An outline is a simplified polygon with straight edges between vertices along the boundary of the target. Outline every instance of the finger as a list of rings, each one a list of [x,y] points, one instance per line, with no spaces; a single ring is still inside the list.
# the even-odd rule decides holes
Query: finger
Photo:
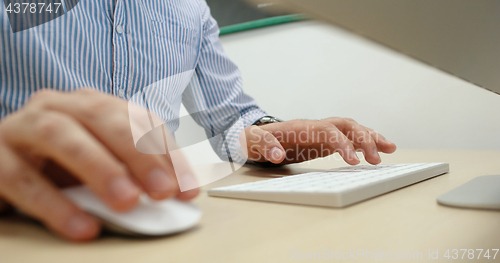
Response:
[[[331,123],[323,121],[315,121],[296,120],[286,122],[269,124],[261,127],[264,129],[271,132],[279,141],[285,144],[292,144],[298,146],[303,149],[303,146],[315,147],[315,145],[321,144],[325,144],[333,149],[333,152],[338,152],[345,161],[349,164],[354,165],[360,162],[351,141]],[[299,156],[301,152],[296,152],[297,160],[303,160]],[[289,159],[288,155],[294,153],[287,150],[287,160]]]
[[[248,154],[248,158],[254,161],[261,162],[266,160],[273,163],[278,164],[282,162],[285,158],[285,151],[283,147],[275,136],[270,132],[265,130],[260,127],[256,126],[251,126],[245,129],[245,135],[247,140]]]
[[[132,181],[126,168],[115,158],[90,134],[77,122],[66,115],[55,112],[36,112],[26,111],[21,120],[15,120],[7,119],[3,126],[1,131],[6,142],[14,148],[34,151],[36,155],[48,157],[65,168],[78,178],[81,182],[87,185],[112,208],[118,211],[128,210],[136,205],[138,201],[140,190]]]
[[[75,241],[82,241],[95,238],[99,234],[100,226],[97,220],[83,212],[72,203],[59,191],[32,168],[27,163],[5,147],[0,146],[0,156],[2,156],[0,163],[0,195],[22,211],[31,216],[42,221],[47,227],[62,236]]]
[[[48,159],[40,169],[35,168],[35,170],[41,171],[44,177],[48,179],[48,181],[52,182],[57,188],[63,188],[72,187],[76,186],[81,185],[81,182],[65,169],[52,161]]]
[[[375,143],[368,130],[366,130],[364,126],[359,125],[358,123],[351,119],[343,118],[339,121],[334,121],[335,125],[353,142],[356,148],[362,150],[366,160],[367,161],[372,164],[377,164],[381,162],[381,159],[378,153],[377,145]]]
[[[141,123],[129,118],[129,116],[142,116],[141,114],[144,109],[137,106],[129,109],[128,104],[122,100],[90,90],[85,90],[69,94],[51,94],[50,98],[44,98],[42,106],[43,107],[66,113],[74,117],[108,148],[110,152],[128,167],[130,172],[137,180],[145,191],[154,199],[164,199],[173,196],[179,192],[179,188],[177,184],[173,169],[169,164],[164,155],[145,154],[138,151],[135,146],[131,131],[131,127],[132,123]],[[158,137],[150,136],[144,139],[143,143],[149,147],[164,147],[163,136]],[[133,111],[129,115],[129,110]]]
[[[368,130],[371,136],[375,142],[379,151],[386,153],[391,153],[395,152],[396,148],[397,148],[396,145],[388,140],[383,136],[377,132],[367,127],[363,127]]]
[[[200,189],[199,191],[199,186],[195,187],[197,188],[193,188],[189,190],[180,192],[176,197],[181,200],[186,201],[190,200],[194,198],[199,195]],[[184,184],[189,184],[192,183],[187,180],[196,180],[192,174],[186,174],[181,178],[184,178],[180,180],[184,180]]]
[[[355,148],[352,142],[334,125],[327,125],[323,129],[327,131],[329,143],[332,148],[341,155],[341,156],[347,163],[351,165],[355,165],[361,163],[355,151]]]

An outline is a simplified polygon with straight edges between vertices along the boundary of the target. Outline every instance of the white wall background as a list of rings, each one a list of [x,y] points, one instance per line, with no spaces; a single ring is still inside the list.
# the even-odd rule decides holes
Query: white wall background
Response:
[[[227,53],[239,66],[242,73],[246,92],[253,96],[268,113],[284,119],[293,119],[297,118],[318,119],[334,116],[350,117],[365,125],[378,131],[397,144],[399,148],[462,149],[491,149],[500,150],[500,96],[477,87],[469,83],[358,36],[342,29],[312,21],[308,21],[276,26],[223,36],[221,40]]]

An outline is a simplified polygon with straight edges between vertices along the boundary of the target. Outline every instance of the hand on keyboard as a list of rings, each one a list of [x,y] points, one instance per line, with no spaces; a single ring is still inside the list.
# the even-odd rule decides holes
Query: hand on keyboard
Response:
[[[247,144],[249,159],[254,161],[261,162],[269,161],[276,164],[284,164],[301,162],[330,155],[337,151],[348,164],[354,165],[360,163],[355,151],[362,151],[368,163],[377,164],[381,162],[378,152],[389,153],[393,153],[396,149],[396,145],[386,139],[381,135],[371,129],[361,125],[351,119],[345,118],[328,118],[321,120],[295,120],[258,126],[251,126],[245,129],[246,144]]]

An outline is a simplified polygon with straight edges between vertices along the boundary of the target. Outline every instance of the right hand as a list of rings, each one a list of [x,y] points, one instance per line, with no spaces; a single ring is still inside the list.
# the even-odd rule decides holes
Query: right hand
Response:
[[[35,93],[24,107],[0,121],[0,211],[11,205],[41,221],[54,232],[70,240],[81,241],[94,238],[99,234],[100,226],[99,221],[81,210],[60,192],[57,188],[77,183],[85,184],[110,207],[116,211],[128,211],[137,205],[140,193],[144,191],[153,199],[160,200],[175,196],[179,199],[186,200],[194,198],[198,193],[197,189],[184,192],[180,192],[172,162],[168,155],[155,155],[143,154],[136,150],[131,132],[128,111],[128,105],[126,101],[88,89],[84,89],[67,93],[46,90]],[[192,172],[185,175],[192,177]],[[195,178],[185,178],[189,181]],[[189,166],[184,169],[189,171]]]

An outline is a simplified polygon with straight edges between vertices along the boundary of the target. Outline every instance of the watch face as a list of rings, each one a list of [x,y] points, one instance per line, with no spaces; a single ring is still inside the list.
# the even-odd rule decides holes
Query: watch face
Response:
[[[262,117],[257,123],[257,125],[263,125],[273,123],[281,122],[283,121],[274,117],[266,116],[264,117]]]
[[[262,123],[271,123],[275,121],[270,117],[263,117],[261,120]]]

